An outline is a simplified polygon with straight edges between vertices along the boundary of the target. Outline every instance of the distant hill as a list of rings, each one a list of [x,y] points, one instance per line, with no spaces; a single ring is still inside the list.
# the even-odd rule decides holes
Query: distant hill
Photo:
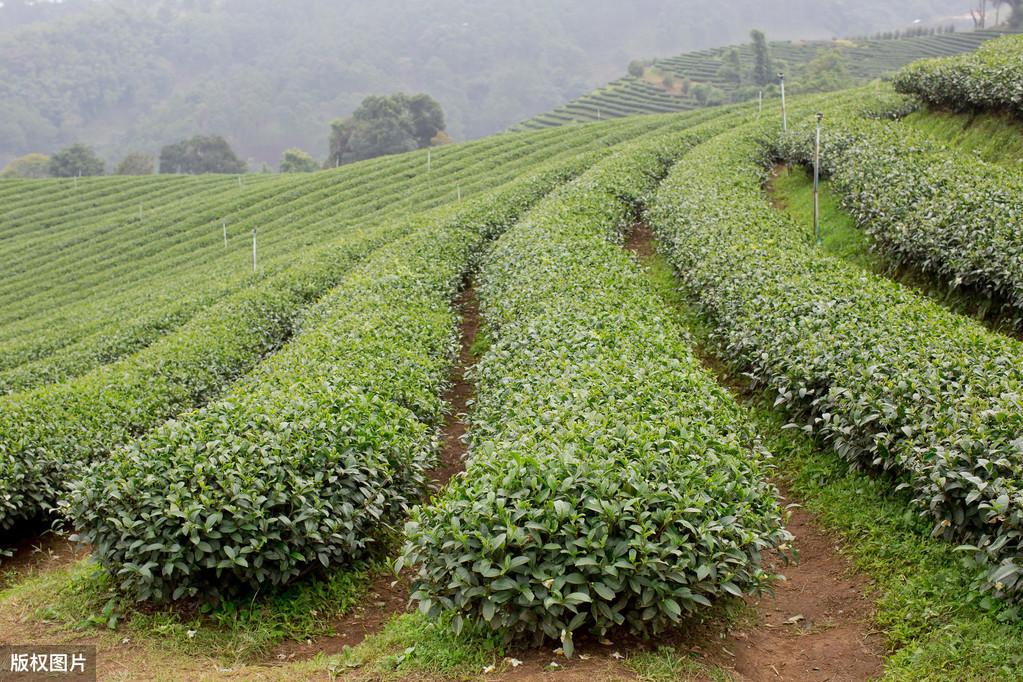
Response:
[[[778,90],[773,84],[761,88],[750,81],[750,71],[754,61],[752,44],[703,50],[655,60],[645,65],[643,76],[627,76],[545,113],[517,124],[514,130],[531,129],[638,114],[684,111],[710,105],[754,99],[760,90],[772,95]],[[775,72],[779,67],[785,71],[791,94],[848,87],[888,74],[917,59],[954,55],[973,50],[984,41],[1003,35],[1004,31],[989,30],[972,32],[954,32],[904,38],[782,42],[768,43]],[[739,78],[725,65],[732,50],[739,54]]]
[[[400,91],[429,92],[447,112],[449,133],[457,140],[478,138],[559,106],[623,72],[630,60],[742,41],[755,26],[774,38],[825,38],[909,26],[916,19],[935,26],[964,11],[963,0],[908,0],[904,2],[817,0],[747,0],[710,4],[697,0],[574,0],[505,2],[501,0],[374,0],[62,0],[4,0],[0,9],[0,164],[26,152],[50,152],[75,140],[94,145],[111,166],[130,150],[157,153],[160,146],[196,134],[222,134],[257,170],[260,162],[276,163],[285,149],[297,146],[324,157],[330,119],[350,114],[365,96]]]

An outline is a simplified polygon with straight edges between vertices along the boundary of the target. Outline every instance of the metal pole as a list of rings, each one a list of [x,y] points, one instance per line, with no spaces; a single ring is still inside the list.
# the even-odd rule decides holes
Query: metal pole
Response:
[[[782,117],[782,122],[783,132],[787,132],[787,111],[786,106],[785,83],[785,78],[783,73],[779,72],[778,77],[780,81]]]
[[[460,185],[458,185],[457,190],[457,199],[460,203],[462,200],[462,196],[461,192]]]
[[[758,93],[758,119],[762,115],[763,107],[763,92],[761,89]]]
[[[252,262],[253,272],[256,272],[257,268],[257,233],[256,229],[253,229],[252,238],[253,236],[252,257]]]
[[[228,238],[226,224],[226,219],[222,219],[223,236],[224,244],[225,249],[228,248]]]
[[[432,170],[432,150],[428,148],[427,163],[427,168],[428,172]]]
[[[819,196],[820,158],[821,136],[821,125],[824,114],[819,111],[816,115],[816,135],[815,144],[814,167],[813,203],[814,217],[814,228],[817,246],[822,244],[822,235],[820,221]]]

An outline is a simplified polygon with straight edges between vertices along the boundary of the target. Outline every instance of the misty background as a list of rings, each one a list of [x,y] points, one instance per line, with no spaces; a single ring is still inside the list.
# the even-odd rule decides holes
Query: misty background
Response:
[[[457,141],[485,136],[553,108],[625,73],[629,61],[748,41],[750,28],[762,28],[770,39],[828,39],[924,25],[969,24],[969,0],[736,0],[726,3],[696,0],[227,0],[1,0],[0,5],[0,166],[16,156],[32,152],[50,153],[73,141],[92,145],[110,161],[133,151],[155,154],[163,145],[197,134],[221,134],[249,165],[276,164],[284,150],[297,145],[321,160],[326,155],[331,119],[350,115],[367,95],[401,92],[427,92],[444,107],[448,134]]]

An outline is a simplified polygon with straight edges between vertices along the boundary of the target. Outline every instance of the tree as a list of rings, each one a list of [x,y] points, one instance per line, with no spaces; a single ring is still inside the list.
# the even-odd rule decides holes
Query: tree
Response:
[[[408,97],[399,93],[396,97],[400,100],[404,97],[404,104],[411,118],[412,133],[420,149],[430,146],[431,141],[438,132],[445,130],[445,119],[443,111],[439,103],[427,94],[421,93]]]
[[[329,167],[388,154],[400,153],[430,146],[434,138],[444,130],[445,124],[443,111],[438,103],[426,94],[409,95],[398,93],[391,96],[367,96],[349,119],[339,119],[332,122],[329,153],[325,166]]]
[[[645,64],[640,60],[632,60],[628,66],[628,74],[636,78],[641,78],[645,72]]]
[[[291,148],[285,152],[279,166],[280,173],[300,173],[313,172],[319,169],[319,164],[306,152],[297,148]]]
[[[208,136],[195,135],[193,138],[163,147],[160,156],[160,174],[173,173],[196,174],[209,173],[243,173],[247,171],[246,164],[237,157],[226,140],[220,135]]]
[[[753,79],[756,84],[762,86],[766,86],[772,82],[773,72],[769,50],[765,35],[761,30],[753,29],[750,35],[752,40],[754,56]]]
[[[131,152],[119,163],[115,172],[118,175],[133,176],[150,175],[155,173],[155,159],[150,155],[138,152]]]
[[[339,166],[346,161],[346,155],[350,149],[351,138],[354,131],[354,122],[350,119],[335,119],[331,124],[331,132],[329,146],[328,156],[324,164],[324,168],[330,168]]]
[[[45,178],[50,176],[50,157],[37,153],[31,153],[12,160],[0,173],[0,177],[37,178]]]
[[[732,47],[726,54],[717,72],[718,77],[724,81],[739,84],[742,80],[742,71],[741,58],[738,49]]]
[[[76,143],[54,154],[49,163],[49,174],[54,177],[66,177],[102,175],[105,169],[105,165],[92,148],[82,144]]]

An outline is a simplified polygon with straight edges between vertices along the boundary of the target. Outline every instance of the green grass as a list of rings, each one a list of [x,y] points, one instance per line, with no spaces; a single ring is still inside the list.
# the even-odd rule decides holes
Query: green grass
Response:
[[[826,183],[821,183],[819,200],[821,221],[822,247],[826,252],[875,272],[883,272],[887,268],[883,258],[870,250],[870,239],[856,226],[854,218],[841,208],[841,200]],[[813,194],[812,177],[804,168],[781,168],[771,187],[771,194],[776,206],[785,212],[798,224],[806,227],[806,238],[808,243],[814,242],[813,218]]]
[[[927,134],[949,146],[964,152],[977,154],[984,161],[1012,168],[1023,168],[1023,123],[1005,114],[991,113],[974,114],[921,110],[903,119],[904,124]]]
[[[504,670],[509,664],[504,660],[505,650],[499,635],[483,632],[465,632],[456,637],[446,621],[434,623],[417,613],[395,617],[384,626],[383,630],[369,637],[361,644],[353,649],[347,649],[329,662],[328,669],[335,673],[345,672],[358,678],[381,679],[401,679],[412,672],[451,678],[464,679],[480,677],[485,668],[492,666],[497,670]]]
[[[715,666],[708,667],[689,654],[669,646],[663,646],[654,651],[637,653],[629,656],[625,662],[625,666],[645,682],[676,682],[694,680],[710,680],[714,682],[730,682],[733,678],[728,672]]]
[[[307,579],[287,588],[256,596],[247,601],[228,601],[194,610],[183,608],[141,608],[119,596],[109,575],[87,558],[61,570],[42,574],[0,593],[0,604],[20,609],[29,615],[69,631],[79,632],[116,630],[119,634],[185,654],[217,658],[228,664],[250,661],[267,654],[284,640],[302,640],[331,632],[330,621],[341,616],[362,600],[373,575],[387,569],[379,564],[367,564]]]
[[[874,476],[853,469],[826,445],[798,429],[786,428],[789,419],[773,408],[770,396],[743,392],[739,397],[748,409],[791,494],[798,498],[819,525],[842,536],[858,569],[871,579],[878,595],[875,623],[887,640],[884,680],[944,681],[1023,680],[1023,628],[1018,608],[978,595],[973,588],[976,571],[967,558],[950,544],[930,538],[931,524],[912,508],[908,495],[894,492],[895,482],[883,476]],[[663,256],[657,255],[645,263],[651,283],[691,329],[702,353],[711,348],[706,324],[679,291],[670,266]],[[673,658],[648,663],[655,676],[671,669]],[[720,379],[733,386],[745,384],[737,373],[724,374]],[[716,372],[726,372],[719,363],[710,358]]]

